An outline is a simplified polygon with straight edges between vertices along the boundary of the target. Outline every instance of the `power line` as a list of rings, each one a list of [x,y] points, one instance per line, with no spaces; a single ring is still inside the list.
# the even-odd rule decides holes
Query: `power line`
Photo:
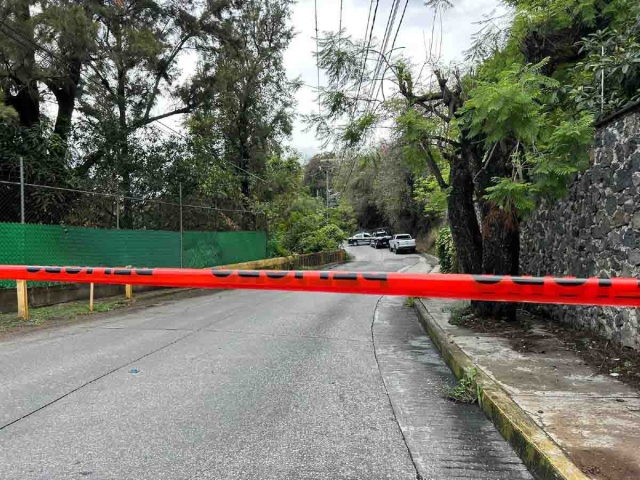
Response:
[[[239,170],[259,180],[264,183],[269,183],[261,177],[256,175],[249,171],[244,169],[236,164],[229,162],[221,158],[217,158],[225,164],[234,167]],[[166,129],[170,131],[176,135],[186,139],[189,139],[186,135],[170,127],[164,123],[159,120],[155,121]]]
[[[394,0],[394,4],[392,5],[385,33],[385,37],[382,43],[379,57],[375,72],[371,91],[370,95],[373,99],[377,99],[384,82],[384,73],[378,84],[378,89],[376,92],[376,81],[382,69],[383,64],[385,60],[384,56],[387,52],[387,48],[400,4],[400,0]],[[372,96],[375,90],[375,97]],[[393,51],[393,45],[392,48],[389,52]],[[386,68],[384,70],[386,73]]]
[[[349,117],[349,121],[352,120],[358,105],[359,99],[359,95],[363,80],[366,63],[372,35],[375,22],[375,18],[377,11],[379,0],[376,0],[376,6],[373,21],[371,25],[371,32],[367,46],[365,50],[365,57],[362,64],[361,71],[360,80],[359,80],[357,93],[353,108],[350,113]],[[373,0],[371,0],[369,8],[367,24],[365,30],[364,38],[366,39],[369,31],[369,27],[371,18],[371,13],[373,6]],[[337,178],[340,175],[344,161],[345,149],[343,148],[342,154],[340,159],[338,173]]]
[[[321,115],[320,90],[320,81],[319,58],[319,42],[318,25],[317,4],[317,0],[314,0],[315,17],[316,49],[316,59],[317,75],[318,97],[318,105],[319,115]]]
[[[354,105],[354,109],[357,108],[357,104],[365,70],[368,57],[368,52],[371,45],[373,31],[375,24],[379,2],[379,0],[376,0],[376,4],[374,12],[373,20],[371,23],[371,29],[369,35],[369,39],[365,51],[365,55],[362,66],[361,71],[361,75],[358,87],[356,98],[356,104]],[[373,0],[371,0],[369,15],[370,13]],[[365,40],[366,38],[367,31],[365,31]],[[368,20],[367,27],[368,31],[369,22]]]
[[[339,43],[341,38],[342,22],[343,2],[343,1],[344,0],[340,0],[340,7],[339,26]]]
[[[376,87],[376,81],[383,63],[382,55],[384,55],[388,44],[395,20],[396,15],[399,7],[400,0],[393,0],[387,21],[383,38],[381,44],[380,54],[374,71],[372,86],[369,96],[372,96]],[[376,98],[378,94],[376,91]]]
[[[379,0],[376,0],[376,5],[374,11],[373,19],[371,23],[371,27],[369,35],[369,38],[365,52],[365,56],[362,69],[361,76],[355,103],[354,108],[356,108],[359,100],[359,94],[363,79],[369,50],[371,45],[372,37],[376,19],[379,4]],[[340,193],[343,193],[347,186],[354,168],[356,161],[357,157],[354,156],[354,158],[351,163],[351,168],[348,175],[346,180]],[[341,163],[339,173],[341,169],[342,165]]]
[[[85,194],[105,197],[120,198],[130,200],[137,200],[141,201],[174,206],[197,208],[217,211],[228,212],[259,213],[253,210],[237,209],[226,209],[201,205],[182,204],[154,199],[147,199],[140,197],[135,197],[117,194],[98,192],[78,189],[59,187],[28,183],[22,183],[26,186],[51,190]],[[0,184],[13,185],[21,185],[21,182],[16,182],[0,180]]]
[[[397,38],[403,22],[406,12],[408,6],[409,0],[406,0],[401,17],[399,21],[398,26],[395,33],[391,47],[390,52],[393,52]],[[345,190],[348,185],[350,178],[356,163],[354,158],[354,160],[352,163],[352,167],[343,186],[341,193]],[[395,9],[394,14],[394,19],[391,24],[390,33],[393,27],[393,23],[395,19],[400,2],[400,0],[398,0]],[[376,99],[378,95],[383,84],[383,80],[381,80],[379,86],[378,92],[376,94]],[[383,47],[382,53],[385,53]]]
[[[409,1],[410,0],[406,0],[402,15],[401,16],[396,33],[393,40],[391,50],[389,51],[393,51],[396,41],[399,32],[406,12]]]

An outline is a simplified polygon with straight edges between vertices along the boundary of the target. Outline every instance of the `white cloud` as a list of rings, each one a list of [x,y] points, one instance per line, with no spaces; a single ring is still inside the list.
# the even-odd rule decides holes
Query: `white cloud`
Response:
[[[292,22],[298,34],[285,54],[285,65],[288,76],[292,78],[300,76],[303,82],[308,85],[317,85],[317,76],[315,58],[312,53],[316,50],[315,39],[315,26],[314,1],[318,2],[318,27],[320,32],[330,30],[337,31],[339,22],[340,0],[300,0],[293,8]],[[505,11],[500,0],[453,0],[455,7],[442,14],[442,36],[440,36],[441,22],[437,19],[434,41],[442,39],[442,58],[445,63],[463,60],[464,52],[471,44],[471,35],[480,28],[475,23],[494,11]],[[395,47],[402,47],[402,54],[416,64],[422,64],[426,57],[426,49],[431,41],[433,22],[433,11],[424,6],[422,0],[410,0]],[[366,27],[370,0],[343,0],[343,11],[342,22],[347,34],[355,38],[362,38]],[[321,150],[321,146],[313,131],[305,131],[306,126],[298,119],[295,123],[293,135],[289,143],[308,157]],[[312,88],[304,87],[297,94],[298,105],[297,110],[302,115],[317,110],[316,93]],[[378,10],[374,30],[374,37],[381,39],[383,35],[392,4],[392,0],[379,0]],[[385,85],[385,92],[391,92],[391,85]],[[402,14],[400,10],[396,19],[396,27]],[[322,86],[325,82],[321,71],[320,82]],[[404,2],[401,0],[400,9],[404,8]]]

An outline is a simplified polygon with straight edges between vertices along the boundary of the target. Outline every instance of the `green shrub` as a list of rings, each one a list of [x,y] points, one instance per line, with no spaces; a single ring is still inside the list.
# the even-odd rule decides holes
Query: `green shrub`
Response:
[[[450,228],[447,226],[439,230],[436,242],[436,253],[439,259],[440,265],[440,271],[443,273],[451,273],[457,271],[457,259]]]
[[[312,253],[324,251],[337,250],[347,237],[347,235],[337,225],[329,224],[316,231],[310,233],[301,240],[300,244],[302,249],[302,253]]]
[[[477,368],[473,367],[466,371],[455,387],[451,387],[445,388],[444,394],[446,398],[458,402],[474,404],[478,401],[478,388],[475,379],[478,373]]]

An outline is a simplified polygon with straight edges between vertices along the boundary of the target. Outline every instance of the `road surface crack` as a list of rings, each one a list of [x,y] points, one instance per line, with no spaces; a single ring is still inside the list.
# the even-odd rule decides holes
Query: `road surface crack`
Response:
[[[376,317],[380,303],[384,296],[378,298],[373,314],[371,325],[371,334],[374,356],[386,395],[396,424],[400,433],[408,454],[416,473],[416,480],[423,480],[413,456],[404,433],[401,427],[387,387],[380,365],[376,350],[374,328]]]

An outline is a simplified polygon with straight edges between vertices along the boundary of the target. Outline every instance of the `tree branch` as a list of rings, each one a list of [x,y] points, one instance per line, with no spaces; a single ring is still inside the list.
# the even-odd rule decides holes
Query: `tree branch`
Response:
[[[158,88],[162,78],[166,75],[170,65],[172,64],[178,54],[182,49],[185,44],[191,37],[191,35],[185,35],[175,47],[165,62],[161,60],[162,64],[157,73],[153,89],[147,104],[143,118],[145,120],[149,120],[149,115],[159,91]]]
[[[455,148],[460,148],[461,144],[451,139],[437,135],[428,135],[427,138],[430,139],[436,140],[441,142],[446,143],[454,147]]]
[[[440,170],[431,153],[430,149],[425,147],[422,142],[419,146],[423,149],[426,154],[427,158],[427,163],[439,186],[443,190],[448,188],[449,186],[444,179]]]
[[[129,129],[131,131],[141,127],[163,119],[169,117],[176,115],[190,113],[193,109],[195,105],[188,105],[186,106],[172,111],[166,112],[156,116],[148,118],[143,118],[138,121],[133,123]]]
[[[443,93],[441,92],[429,92],[431,93],[424,94],[419,96],[413,97],[413,102],[416,103],[431,102],[429,101],[442,100],[443,98]]]

